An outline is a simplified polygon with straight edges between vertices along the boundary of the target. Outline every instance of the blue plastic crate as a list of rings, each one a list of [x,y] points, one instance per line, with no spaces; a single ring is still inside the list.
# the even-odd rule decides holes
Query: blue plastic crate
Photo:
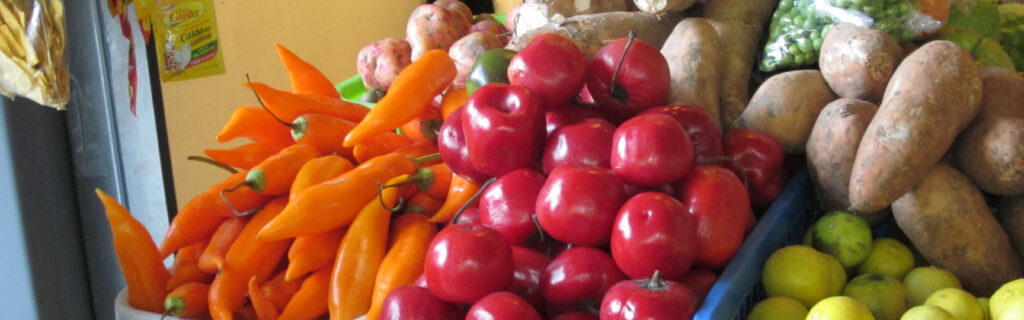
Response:
[[[813,186],[806,168],[800,170],[791,180],[745,240],[731,262],[727,265],[695,316],[694,320],[721,320],[744,319],[755,305],[766,297],[761,284],[761,270],[768,257],[776,250],[787,245],[800,243],[802,237],[807,229],[817,218],[817,204]]]

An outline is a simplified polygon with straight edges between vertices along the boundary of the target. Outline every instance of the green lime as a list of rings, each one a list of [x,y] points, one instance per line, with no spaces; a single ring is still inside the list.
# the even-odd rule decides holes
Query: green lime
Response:
[[[907,246],[896,240],[889,238],[877,238],[872,243],[872,249],[869,255],[862,263],[857,266],[858,274],[880,274],[889,276],[895,279],[903,279],[910,270],[914,268],[915,263],[913,254]]]
[[[832,211],[820,218],[812,227],[812,243],[814,248],[836,258],[844,268],[852,268],[866,259],[871,252],[872,244],[872,237],[870,227],[863,218],[843,211]]]
[[[876,319],[883,320],[898,320],[902,314],[906,311],[906,292],[902,283],[888,276],[879,274],[864,274],[854,278],[847,284],[843,295],[851,297],[863,303],[871,312]]]
[[[770,297],[758,303],[747,316],[747,320],[802,320],[807,316],[808,310],[801,302],[791,298],[780,296]]]
[[[930,266],[916,268],[910,271],[903,280],[904,285],[907,291],[909,306],[915,306],[923,304],[927,298],[937,291],[944,288],[953,288],[962,289],[961,283],[953,274],[946,270],[936,267]]]

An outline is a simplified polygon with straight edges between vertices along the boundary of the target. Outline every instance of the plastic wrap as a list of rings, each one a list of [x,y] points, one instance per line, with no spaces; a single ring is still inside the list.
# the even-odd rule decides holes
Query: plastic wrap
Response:
[[[69,92],[69,75],[67,67],[64,3],[60,0],[0,0],[0,71],[0,93],[8,97],[23,96],[40,104],[63,110],[68,100]]]
[[[781,0],[772,18],[769,34],[760,65],[762,71],[772,72],[781,69],[817,64],[818,54],[824,38],[831,26],[840,23],[846,23],[878,29],[888,33],[901,43],[909,41],[918,36],[935,32],[941,27],[941,23],[918,11],[913,7],[916,2],[911,0]]]

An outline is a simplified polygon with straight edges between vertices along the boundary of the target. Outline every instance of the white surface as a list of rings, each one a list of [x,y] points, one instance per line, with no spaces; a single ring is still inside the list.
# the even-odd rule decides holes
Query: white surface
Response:
[[[128,305],[127,298],[127,289],[122,289],[118,294],[115,300],[115,320],[160,320],[162,315],[145,311],[135,309]],[[169,316],[163,318],[163,320],[187,320],[187,319]]]

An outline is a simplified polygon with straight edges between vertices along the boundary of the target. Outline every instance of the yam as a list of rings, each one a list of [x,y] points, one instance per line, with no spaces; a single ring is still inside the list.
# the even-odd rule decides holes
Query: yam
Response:
[[[858,147],[866,129],[878,110],[878,106],[871,102],[855,99],[841,98],[825,106],[815,123],[807,143],[807,166],[816,190],[820,206],[824,211],[845,210],[850,206],[848,195],[849,181]],[[886,212],[872,212],[868,213],[856,213],[873,225],[880,223],[886,216]]]
[[[1024,78],[1012,71],[996,67],[984,67],[979,70],[982,78],[983,88],[981,108],[977,117],[967,130],[962,133],[955,144],[959,163],[965,174],[973,180],[981,190],[993,194],[1007,196],[1024,193]]]
[[[552,22],[521,35],[514,37],[506,48],[517,51],[524,47],[538,34],[551,32],[559,34],[571,40],[590,57],[606,44],[614,40],[627,37],[630,31],[635,31],[638,39],[658,48],[662,46],[674,27],[684,17],[680,15],[657,15],[641,12],[607,12],[602,13],[579,15],[557,22]]]
[[[998,217],[1003,227],[1016,247],[1018,253],[1024,256],[1024,195],[1016,195],[1018,196],[1005,197],[1001,200],[997,211]]]
[[[903,55],[900,45],[887,33],[868,27],[862,27],[849,24],[839,24],[830,28],[821,47],[819,62],[820,69],[829,85],[839,97],[859,99],[877,103],[881,101],[886,86]]]
[[[357,69],[363,81],[364,87],[370,89],[376,89],[382,91],[387,91],[390,86],[401,71],[411,63],[411,48],[409,42],[395,38],[387,38],[364,47],[358,54],[357,59]]]
[[[868,127],[858,149],[850,182],[850,194],[851,210],[858,212],[874,212],[882,210],[919,183],[950,149],[957,135],[970,123],[977,113],[981,102],[981,80],[975,63],[969,53],[955,43],[940,40],[927,43],[907,57],[897,68],[883,96],[879,111]]]
[[[735,119],[739,118],[747,106],[750,99],[749,91],[751,71],[753,67],[763,30],[769,20],[779,1],[775,0],[708,0],[705,5],[703,16],[714,26],[724,47],[724,54],[725,66],[722,72],[723,80],[720,95],[720,108],[722,119],[721,123],[728,126],[733,124]]]
[[[470,25],[463,25],[464,21],[461,13],[457,13],[433,4],[425,4],[417,7],[412,13],[408,21],[406,31],[406,40],[410,43],[412,51],[412,60],[414,61],[421,55],[433,49],[441,49],[446,51],[469,30]]]
[[[722,80],[721,71],[724,67],[723,52],[722,45],[714,28],[704,18],[687,18],[677,24],[661,48],[661,53],[667,60],[671,77],[670,92],[666,104],[679,104],[700,106],[705,109],[718,129],[722,129],[719,107],[719,93]]]
[[[837,99],[818,70],[797,70],[778,74],[767,79],[757,90],[742,114],[735,122],[734,127],[744,127],[758,129],[775,137],[782,144],[786,154],[800,154],[804,152],[810,135],[818,115],[827,104]]]
[[[929,264],[948,270],[960,280],[966,290],[979,297],[989,296],[1004,283],[1024,276],[1021,259],[1011,243],[1009,238],[989,209],[982,194],[965,175],[949,166],[939,164],[931,168],[917,186],[902,196],[892,204],[893,214],[897,223]],[[883,105],[878,116],[886,109]]]
[[[1008,69],[997,67],[980,67],[979,72],[982,79],[984,93],[982,97],[981,109],[978,115],[979,118],[985,117],[1002,116],[1018,118],[1024,118],[1024,77],[1017,73]]]

